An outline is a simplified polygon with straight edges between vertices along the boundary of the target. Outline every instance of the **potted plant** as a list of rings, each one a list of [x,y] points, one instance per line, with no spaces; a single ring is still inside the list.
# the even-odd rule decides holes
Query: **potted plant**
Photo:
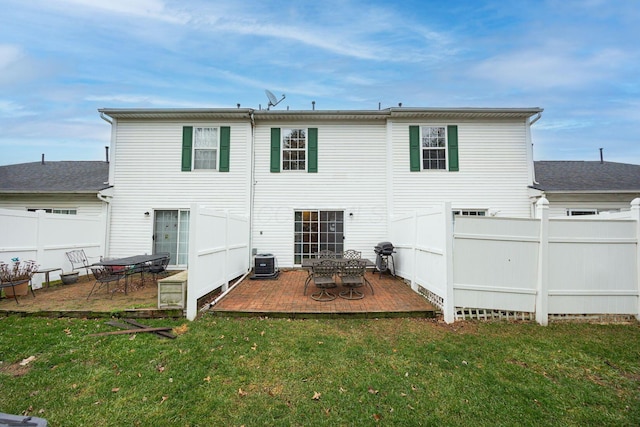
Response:
[[[22,262],[17,258],[12,258],[12,264],[0,263],[0,282],[4,284],[9,283],[18,283],[14,286],[3,287],[6,297],[13,297],[14,295],[21,296],[27,295],[28,291],[29,282],[34,274],[39,268],[35,261],[31,260]]]
[[[79,274],[80,273],[76,271],[74,272],[64,272],[60,274],[60,278],[63,284],[67,285],[75,283],[78,281]]]

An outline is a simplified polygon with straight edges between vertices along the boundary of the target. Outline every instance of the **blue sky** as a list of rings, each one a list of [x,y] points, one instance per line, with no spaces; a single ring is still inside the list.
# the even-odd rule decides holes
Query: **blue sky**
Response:
[[[535,160],[599,160],[599,148],[603,148],[605,160],[640,164],[640,45],[637,34],[640,23],[640,0],[546,0],[505,2],[501,0],[435,1],[409,0],[398,2],[370,0],[279,1],[137,0],[3,0],[0,21],[0,165],[39,161],[43,152],[48,160],[102,160],[110,137],[110,126],[99,117],[98,108],[203,108],[266,107],[265,88],[286,99],[275,108],[310,109],[313,100],[317,109],[375,109],[395,106],[420,107],[542,107],[546,111],[532,129]]]

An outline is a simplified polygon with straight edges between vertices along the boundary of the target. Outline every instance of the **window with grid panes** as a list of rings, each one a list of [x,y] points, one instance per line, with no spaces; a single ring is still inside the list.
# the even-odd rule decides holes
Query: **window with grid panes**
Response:
[[[295,170],[306,171],[306,159],[307,137],[306,129],[282,129],[282,171]]]
[[[193,132],[193,142],[194,158],[193,169],[216,169],[217,165],[216,163],[218,148],[218,129],[211,127],[194,127]]]
[[[443,126],[421,126],[421,133],[422,166],[423,170],[446,170],[446,128]]]

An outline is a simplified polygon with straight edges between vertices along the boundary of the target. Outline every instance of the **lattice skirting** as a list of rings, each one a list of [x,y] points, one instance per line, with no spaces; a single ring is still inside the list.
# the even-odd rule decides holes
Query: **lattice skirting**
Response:
[[[548,318],[550,322],[583,322],[587,323],[591,322],[598,323],[632,323],[637,321],[634,315],[628,314],[627,315],[623,314],[549,314]]]
[[[436,306],[440,309],[442,310],[444,306],[444,299],[440,296],[434,293],[419,285],[417,287],[418,293],[425,297],[432,305]]]
[[[535,321],[535,313],[531,312],[513,311],[500,310],[486,309],[470,308],[456,307],[454,320],[490,320],[531,321]]]

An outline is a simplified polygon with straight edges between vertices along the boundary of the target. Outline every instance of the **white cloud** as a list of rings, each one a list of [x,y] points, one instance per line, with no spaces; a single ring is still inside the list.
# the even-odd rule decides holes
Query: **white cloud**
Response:
[[[175,23],[186,23],[189,19],[189,15],[175,10],[170,10],[165,7],[165,2],[161,0],[110,0],[106,1],[86,0],[59,0],[58,4],[66,3],[85,8],[96,9],[115,14],[126,15]]]

